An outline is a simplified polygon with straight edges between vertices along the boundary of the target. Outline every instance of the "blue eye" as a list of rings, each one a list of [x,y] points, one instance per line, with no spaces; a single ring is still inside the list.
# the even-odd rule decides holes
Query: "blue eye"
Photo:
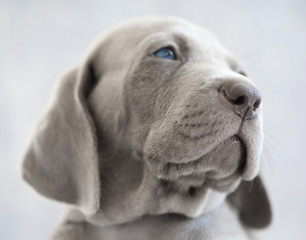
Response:
[[[173,50],[169,47],[165,47],[165,48],[160,49],[156,51],[153,55],[158,58],[161,58],[173,60],[177,59],[177,58]]]

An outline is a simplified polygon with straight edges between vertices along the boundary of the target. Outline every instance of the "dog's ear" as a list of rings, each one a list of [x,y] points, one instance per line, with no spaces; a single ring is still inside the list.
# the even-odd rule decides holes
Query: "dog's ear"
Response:
[[[100,182],[98,162],[96,131],[95,127],[87,106],[86,97],[89,93],[95,81],[94,68],[89,59],[79,68],[71,71],[60,80],[58,86],[55,90],[51,104],[38,123],[36,130],[24,157],[22,164],[22,171],[23,177],[35,190],[49,198],[78,206],[86,214],[93,214],[99,209],[100,195]]]
[[[258,175],[253,181],[249,182],[242,182],[236,191],[229,195],[227,199],[238,211],[239,217],[241,221],[245,226],[258,229],[266,227],[271,223],[272,216],[272,212],[270,202],[266,191],[261,179]]]

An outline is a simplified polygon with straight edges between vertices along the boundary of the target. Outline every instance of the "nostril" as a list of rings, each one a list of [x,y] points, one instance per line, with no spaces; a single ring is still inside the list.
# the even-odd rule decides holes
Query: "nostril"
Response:
[[[234,100],[232,100],[232,103],[236,105],[241,105],[245,103],[245,97],[243,96],[241,96],[239,97]]]
[[[258,109],[261,103],[261,100],[257,100],[254,104],[253,107],[253,111],[256,111],[257,107]]]
[[[233,99],[228,96],[224,90],[223,92],[224,96],[227,100],[228,101],[233,104],[236,105],[243,105],[246,101],[246,97],[244,96],[238,96],[237,98]]]

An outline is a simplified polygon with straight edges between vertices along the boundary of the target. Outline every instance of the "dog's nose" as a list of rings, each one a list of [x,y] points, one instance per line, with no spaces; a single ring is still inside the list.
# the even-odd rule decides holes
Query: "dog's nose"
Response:
[[[259,107],[261,103],[261,95],[260,91],[253,86],[247,83],[235,82],[226,82],[221,88],[221,92],[224,96],[227,101],[231,103],[234,108],[234,112],[242,118],[245,119],[252,119],[256,117],[257,115],[257,110]]]

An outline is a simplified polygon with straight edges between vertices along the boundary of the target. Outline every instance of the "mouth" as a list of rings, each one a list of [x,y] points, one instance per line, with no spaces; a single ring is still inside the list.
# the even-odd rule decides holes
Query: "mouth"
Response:
[[[245,144],[239,135],[236,134],[226,139],[213,148],[211,151],[192,161],[181,163],[168,162],[159,167],[158,178],[177,183],[182,189],[187,189],[191,187],[199,188],[200,187],[206,187],[211,188],[220,192],[227,192],[231,191],[236,187],[238,182],[240,182],[243,170],[245,168],[247,156],[247,149]]]

